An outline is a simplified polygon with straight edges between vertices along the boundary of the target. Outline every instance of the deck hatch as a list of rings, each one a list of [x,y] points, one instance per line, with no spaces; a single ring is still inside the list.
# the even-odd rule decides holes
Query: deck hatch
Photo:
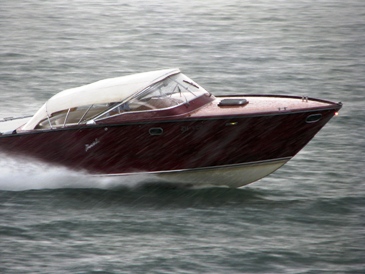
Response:
[[[218,106],[244,106],[249,103],[248,102],[246,99],[242,99],[243,98],[239,99],[224,99],[219,102]]]

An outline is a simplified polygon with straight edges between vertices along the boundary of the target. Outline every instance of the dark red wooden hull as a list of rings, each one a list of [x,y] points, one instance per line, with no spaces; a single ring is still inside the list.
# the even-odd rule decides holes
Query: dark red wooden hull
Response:
[[[98,174],[119,174],[144,171],[149,172],[179,170],[247,163],[291,157],[300,151],[331,118],[341,106],[333,104],[333,108],[311,110],[296,112],[281,112],[252,115],[221,116],[200,118],[185,117],[177,118],[171,117],[164,120],[156,121],[125,122],[120,124],[94,125],[72,128],[56,129],[45,131],[36,131],[0,136],[0,150],[14,156],[29,156],[49,163]],[[322,119],[314,123],[306,122],[307,117],[312,114],[322,114]]]

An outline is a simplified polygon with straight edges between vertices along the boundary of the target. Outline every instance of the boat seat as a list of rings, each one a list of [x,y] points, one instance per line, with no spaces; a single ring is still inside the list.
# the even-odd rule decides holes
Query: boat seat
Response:
[[[168,108],[174,106],[178,105],[184,102],[184,101],[177,99],[168,97],[165,97],[161,98],[152,98],[147,102],[156,109]]]

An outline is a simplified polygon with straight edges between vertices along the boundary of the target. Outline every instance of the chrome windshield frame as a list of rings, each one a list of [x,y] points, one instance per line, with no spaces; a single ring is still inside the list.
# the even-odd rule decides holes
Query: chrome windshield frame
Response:
[[[99,121],[120,115],[128,113],[147,112],[152,112],[162,110],[170,109],[185,104],[189,105],[189,102],[195,98],[200,97],[201,95],[206,93],[209,94],[209,92],[204,89],[190,79],[190,78],[179,72],[160,79],[132,95],[117,103],[101,113],[90,119],[85,122],[87,124],[92,124]],[[125,104],[129,104],[132,100],[136,99],[140,99],[151,94],[156,91],[159,87],[159,85],[164,86],[163,82],[170,78],[173,83],[175,83],[179,90],[178,92],[164,93],[164,95],[172,95],[176,93],[180,93],[183,97],[183,102],[179,102],[174,105],[158,108],[153,109],[137,110],[133,110],[121,111],[120,108]],[[108,114],[116,110],[118,110],[117,113],[111,115]],[[192,90],[190,86],[194,87],[195,89],[199,90],[199,92]],[[182,75],[181,78],[175,78],[176,75]],[[192,95],[187,96],[188,92]],[[193,99],[188,97],[193,96]],[[182,87],[183,91],[180,91]],[[176,88],[172,89],[175,91]]]

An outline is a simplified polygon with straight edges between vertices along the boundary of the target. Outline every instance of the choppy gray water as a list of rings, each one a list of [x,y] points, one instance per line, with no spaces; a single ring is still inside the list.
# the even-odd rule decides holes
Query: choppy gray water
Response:
[[[295,94],[344,102],[344,109],[292,161],[272,175],[242,189],[167,189],[135,186],[146,178],[120,180],[94,179],[59,168],[48,168],[39,163],[0,158],[0,273],[363,273],[365,266],[365,159],[365,140],[364,136],[365,104],[365,2],[361,0],[338,1],[334,0],[186,1],[179,0],[125,1],[55,1],[2,1],[0,9],[0,117],[34,113],[50,96],[64,89],[111,77],[164,68],[177,67],[214,94],[240,93]]]

